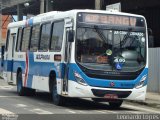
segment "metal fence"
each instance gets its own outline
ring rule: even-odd
[[[149,75],[148,88],[148,92],[153,92],[160,93],[160,48],[149,48]]]

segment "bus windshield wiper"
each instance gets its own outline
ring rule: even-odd
[[[130,40],[132,40],[128,46],[131,47],[132,45],[135,41],[138,42],[137,45],[138,46],[140,51],[138,53],[137,61],[140,65],[142,61],[143,62],[144,62],[144,58],[141,52],[142,47],[140,42],[137,40],[137,36],[131,36],[130,32],[132,31],[128,31],[127,33],[123,38],[123,39],[122,41],[119,33],[120,43],[120,50],[122,53],[122,46],[125,45],[126,41],[127,43],[127,38],[130,38],[128,37],[133,38]]]
[[[106,39],[106,38],[101,30],[95,25],[94,28],[102,40],[104,40],[108,45],[108,39]]]
[[[120,41],[121,45],[121,46],[125,44],[127,42],[127,38],[132,34],[130,34],[132,29],[128,29],[128,30],[127,34],[125,34],[121,42]],[[119,32],[119,34],[120,34],[120,33]]]
[[[94,28],[102,40],[104,40],[107,45],[109,44],[108,42],[108,38],[107,40],[106,38],[101,30],[97,28],[99,27],[95,26],[94,27]],[[111,54],[108,55],[112,58],[110,58],[110,62],[109,62],[112,67],[112,71],[114,67],[114,63],[113,60],[114,62],[113,55],[114,54]],[[110,50],[110,48],[108,45],[108,50],[106,50],[110,52],[111,51],[111,53],[112,53],[113,49],[113,47],[112,45],[112,50]],[[112,32],[112,34],[113,34],[113,33]]]

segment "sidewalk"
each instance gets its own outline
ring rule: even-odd
[[[154,93],[148,92],[146,96],[146,101],[143,101],[148,105],[154,105],[160,108],[160,93]]]
[[[157,93],[147,92],[146,96],[146,100],[144,101],[131,101],[129,102],[137,103],[141,104],[142,106],[142,104],[148,106],[156,108],[159,108],[160,110],[160,93]]]

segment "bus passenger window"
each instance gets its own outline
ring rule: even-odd
[[[30,46],[30,51],[34,52],[38,50],[38,44],[39,38],[40,26],[38,25],[36,25],[32,27],[31,39]]]
[[[30,34],[31,27],[26,27],[28,28],[24,28],[23,31],[22,40],[21,47],[21,51],[26,52],[28,49],[29,44]]]
[[[42,26],[41,30],[42,28],[41,33],[40,46],[39,50],[46,51],[48,51],[49,47],[50,33],[51,28],[51,24],[50,23],[42,25]]]
[[[16,51],[19,51],[20,50],[20,46],[22,35],[22,28],[19,28],[18,30],[18,34],[16,46]]]
[[[51,39],[51,47],[50,45],[51,50],[56,51],[60,51],[62,46],[63,37],[64,29],[64,21],[58,21],[60,22],[55,22],[53,25],[53,29]]]

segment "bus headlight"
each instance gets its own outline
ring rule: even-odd
[[[84,79],[83,79],[79,73],[75,72],[74,73],[75,79],[78,83],[82,85],[87,86],[87,84]]]
[[[134,87],[137,89],[138,89],[142,87],[143,87],[144,84],[147,78],[147,75],[144,75],[141,79],[139,83]]]

